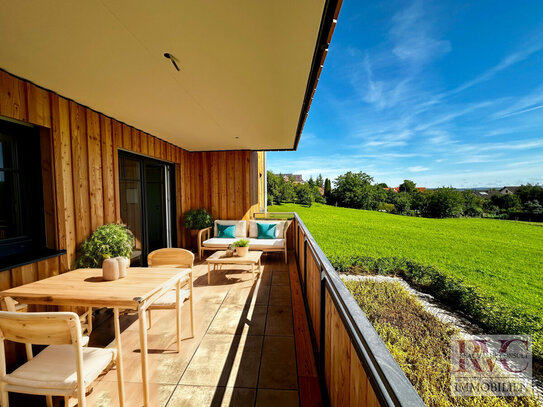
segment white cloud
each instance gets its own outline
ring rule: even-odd
[[[428,171],[429,169],[429,168],[421,166],[414,166],[412,167],[408,167],[407,170],[411,172],[421,172]]]

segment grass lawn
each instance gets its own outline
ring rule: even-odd
[[[309,208],[293,204],[269,206],[268,211],[297,212],[327,256],[340,258],[355,255],[375,257],[401,257],[426,265],[433,265],[447,275],[462,279],[466,284],[478,287],[497,300],[511,305],[523,307],[528,313],[541,316],[543,308],[543,224],[499,220],[463,218],[459,219],[431,219],[396,215],[316,204]]]

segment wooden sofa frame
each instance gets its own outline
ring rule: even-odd
[[[201,260],[205,251],[215,251],[224,250],[223,248],[209,247],[205,247],[202,243],[206,240],[210,238],[211,232],[214,226],[213,226],[200,230],[198,234],[198,251],[199,259]],[[287,232],[292,222],[291,220],[284,220],[286,224],[283,230],[283,234],[282,239],[284,239],[284,248],[280,248],[258,249],[266,253],[273,252],[284,253],[284,258],[285,264],[287,264],[288,256],[288,251]],[[249,225],[251,224],[247,221],[247,233],[249,230]],[[244,238],[238,238],[241,239],[249,239],[249,237]],[[251,250],[251,247],[248,248]]]

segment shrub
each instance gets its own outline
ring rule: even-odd
[[[199,230],[204,229],[213,225],[213,221],[212,217],[204,207],[199,209],[186,211],[184,215],[185,225],[186,229]]]
[[[119,224],[109,224],[98,227],[90,237],[82,243],[79,252],[79,256],[75,262],[75,268],[101,268],[104,259],[111,257],[123,257],[130,258],[134,244],[134,237],[132,233],[125,225]]]

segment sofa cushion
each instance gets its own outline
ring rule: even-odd
[[[217,238],[216,237],[209,239],[206,240],[201,244],[205,247],[222,249],[222,248],[226,249],[227,247],[238,239],[228,238]]]
[[[217,238],[235,238],[235,225],[227,225],[219,224],[217,225],[218,229],[218,233]]]
[[[272,239],[276,238],[276,224],[266,223],[257,223],[258,235],[257,239]]]
[[[275,234],[276,238],[284,238],[283,234],[286,223],[285,221],[269,220],[249,220],[249,238],[258,238],[258,230],[257,223],[268,224],[275,224],[276,226]]]
[[[77,386],[77,379],[75,353],[73,345],[53,345],[47,347],[32,359],[20,367],[10,374],[6,375],[4,380],[11,385],[63,390],[74,390]],[[88,348],[82,348],[83,358],[83,373],[85,385],[89,386],[99,375],[114,359],[116,355],[116,349]]]
[[[239,238],[243,238],[247,237],[247,224],[245,220],[238,221],[234,220],[215,220],[214,225],[214,232],[213,236],[216,237],[218,236],[218,224],[227,225],[235,225],[235,237]]]
[[[250,238],[249,241],[250,241],[249,248],[251,250],[258,250],[279,249],[283,249],[285,246],[285,239],[266,239]]]

